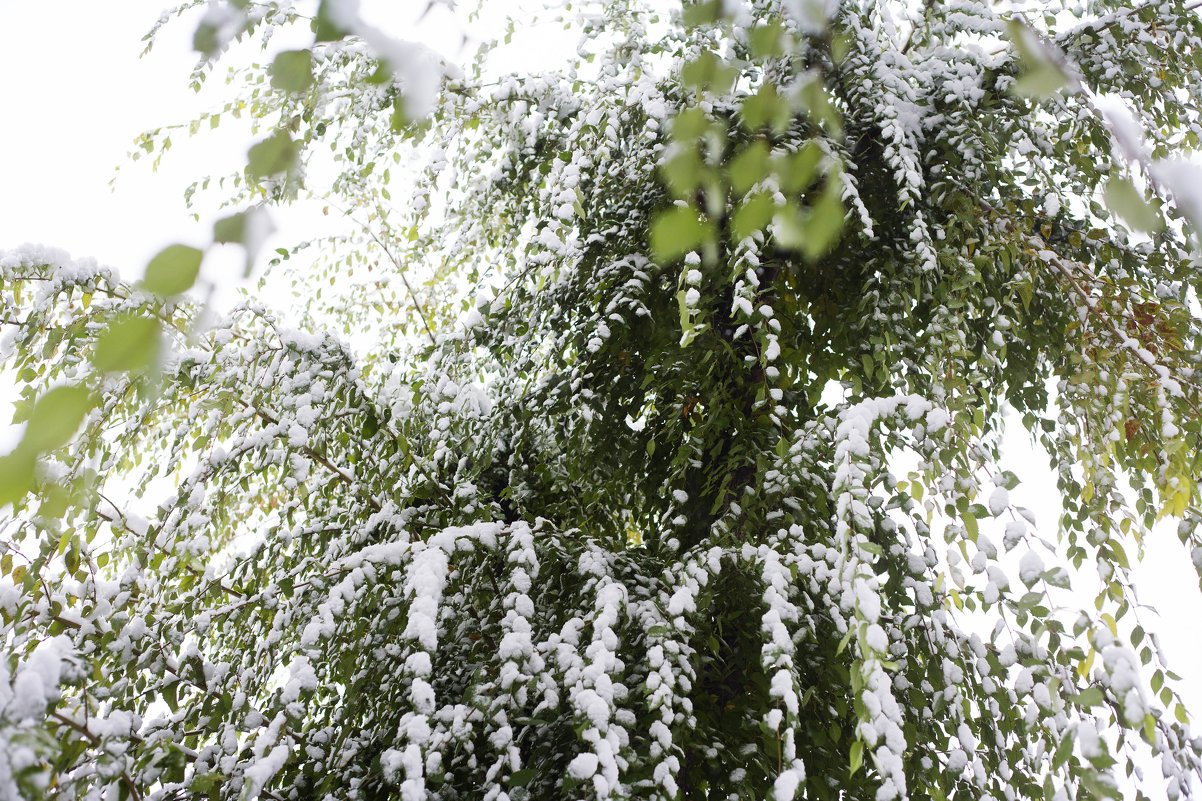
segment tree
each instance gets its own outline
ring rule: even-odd
[[[317,196],[353,224],[351,235],[282,252],[315,254],[296,278],[307,302],[299,329],[255,303],[212,321],[187,299],[204,253],[180,244],[162,252],[137,285],[53,251],[23,249],[0,257],[4,365],[20,382],[24,439],[0,466],[6,550],[0,563],[0,798],[234,799],[871,798],[1112,798],[1142,750],[1159,756],[1163,778],[1137,775],[1135,785],[1190,797],[1202,758],[1154,634],[1143,627],[1128,569],[1157,518],[1175,518],[1183,547],[1202,571],[1198,497],[1202,338],[1197,311],[1197,201],[1178,153],[1198,146],[1202,23],[1186,3],[1091,0],[1030,17],[977,4],[705,2],[670,12],[629,0],[578,11],[579,61],[556,74],[496,75],[485,52],[466,74],[453,74],[364,23],[351,3],[324,2],[311,20],[287,2],[211,4],[197,31],[198,81],[235,40],[266,42],[280,27],[310,26],[315,42],[241,75],[248,94],[234,104],[271,128],[230,183],[240,211],[217,224],[214,241],[243,243],[253,261],[266,207]],[[1052,456],[1064,517],[1038,525],[1008,495],[1023,478],[997,467],[1006,405]],[[322,297],[314,275],[354,288]]]

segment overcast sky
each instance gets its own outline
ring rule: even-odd
[[[153,253],[175,240],[202,242],[207,233],[186,216],[182,193],[191,178],[237,152],[212,153],[212,140],[204,148],[184,148],[179,158],[168,158],[159,174],[152,173],[148,159],[131,165],[126,157],[137,134],[158,125],[189,120],[205,103],[187,88],[187,77],[195,59],[187,43],[191,33],[187,25],[168,26],[156,51],[141,60],[142,36],[162,12],[162,0],[124,0],[114,3],[85,0],[0,0],[0,27],[6,43],[0,50],[0,247],[10,247],[26,240],[64,247],[75,256],[90,255],[136,277]],[[113,193],[108,184],[121,171]]]
[[[0,0],[0,27],[5,43],[0,49],[0,250],[28,241],[63,247],[76,257],[92,256],[135,279],[154,252],[176,241],[204,247],[211,239],[211,209],[199,224],[189,217],[183,201],[184,186],[205,174],[226,172],[239,166],[250,139],[236,130],[190,142],[180,136],[157,174],[146,159],[132,164],[127,158],[135,135],[154,126],[184,121],[219,103],[221,92],[191,93],[187,78],[195,59],[189,45],[192,27],[187,23],[167,26],[155,51],[140,59],[141,38],[160,13],[163,3],[155,0]],[[1135,572],[1142,600],[1160,610],[1161,622],[1150,627],[1160,632],[1172,667],[1187,679],[1183,688],[1196,715],[1202,715],[1202,607],[1193,570],[1171,527],[1161,527],[1148,539],[1146,564]],[[1013,498],[1036,509],[1044,536],[1054,537],[1057,512],[1052,474],[1021,432],[1007,436],[1005,465],[1025,480]],[[206,262],[206,271],[226,270],[230,282],[241,267],[233,257],[227,266]],[[433,44],[444,52],[454,37],[444,30],[442,40]],[[1153,774],[1145,790],[1154,792],[1158,782]],[[0,427],[9,417],[0,412]]]

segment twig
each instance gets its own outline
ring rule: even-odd
[[[309,445],[300,447],[301,452],[324,467],[353,489],[357,488],[354,477],[314,450]],[[247,409],[255,413],[258,417],[272,425],[280,425],[280,420],[270,413],[253,405],[246,401],[239,399],[240,403]],[[372,496],[368,494],[365,499],[374,510],[381,511],[381,504]]]
[[[57,711],[51,713],[54,718],[70,728],[82,734],[93,747],[99,745],[101,739],[92,732],[83,724]],[[134,801],[141,801],[142,797],[137,786],[127,772],[123,770],[121,776],[122,782],[129,791]],[[131,733],[131,738],[139,742],[143,740],[137,735]],[[195,752],[192,757],[195,758]]]

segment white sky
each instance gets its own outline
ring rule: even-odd
[[[185,121],[204,107],[186,85],[193,59],[188,24],[167,26],[162,41],[146,59],[139,59],[143,36],[165,5],[159,0],[122,0],[121,4],[78,0],[0,0],[0,27],[6,44],[0,50],[0,248],[31,240],[62,247],[76,257],[88,255],[136,277],[152,255],[173,240],[204,244],[209,228],[191,222],[184,211],[183,188],[207,166],[229,164],[225,157],[242,155],[235,148],[221,155],[186,147],[192,159],[168,158],[159,174],[152,173],[148,159],[131,165],[126,158],[136,135],[157,125]],[[108,187],[119,166],[121,175],[114,193]]]
[[[195,178],[236,169],[250,141],[237,130],[188,142],[180,136],[157,174],[151,171],[149,158],[132,164],[126,158],[136,134],[153,126],[187,121],[201,111],[219,104],[218,85],[197,96],[186,87],[194,58],[190,45],[192,26],[187,22],[167,26],[152,54],[141,60],[142,36],[159,15],[164,0],[123,0],[119,3],[75,0],[0,0],[0,180],[0,250],[28,241],[63,247],[75,257],[92,256],[134,279],[157,250],[176,241],[203,247],[210,241],[212,209],[199,224],[186,213],[182,190]],[[1202,605],[1190,562],[1171,527],[1161,527],[1148,539],[1145,563],[1134,572],[1143,601],[1159,610],[1161,621],[1149,627],[1160,632],[1172,667],[1186,679],[1182,688],[1198,718],[1193,728],[1202,730]],[[1045,537],[1052,538],[1057,512],[1053,479],[1044,459],[1034,455],[1023,432],[1013,432],[1006,438],[1006,465],[1024,480],[1013,499],[1036,510]],[[228,260],[206,260],[206,274],[218,281],[234,281],[242,266],[233,252]],[[459,34],[440,26],[437,48],[448,53]],[[1146,778],[1145,791],[1159,796],[1156,771]],[[0,450],[6,450],[4,426],[9,416],[0,412]],[[108,185],[120,167],[114,191]]]

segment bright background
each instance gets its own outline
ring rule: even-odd
[[[142,59],[143,36],[161,13],[165,0],[123,0],[119,3],[90,0],[0,0],[0,250],[33,241],[66,249],[74,257],[91,256],[136,280],[148,260],[168,243],[181,242],[204,248],[211,240],[211,225],[217,209],[200,207],[198,222],[184,205],[183,191],[194,179],[239,168],[251,139],[247,130],[229,126],[191,140],[179,135],[156,173],[147,158],[132,163],[128,157],[136,134],[157,126],[185,122],[223,102],[222,67],[199,95],[188,89],[188,76],[196,61],[190,45],[193,23],[188,19],[165,26],[153,51]],[[1145,559],[1134,575],[1142,601],[1160,612],[1140,611],[1145,627],[1159,632],[1171,667],[1185,678],[1181,688],[1195,716],[1195,734],[1202,730],[1202,604],[1194,571],[1171,526],[1161,526],[1147,539]],[[1035,510],[1045,537],[1052,539],[1058,512],[1054,477],[1043,454],[1032,447],[1025,433],[1017,426],[1006,435],[1004,465],[1024,479],[1012,500]],[[443,19],[408,30],[452,58],[463,35]],[[240,284],[241,263],[237,253],[206,259],[205,276],[228,288]],[[0,411],[0,451],[7,451],[13,437],[8,414]],[[1158,798],[1158,769],[1149,765],[1143,789]],[[288,216],[276,213],[281,239],[288,241]],[[0,374],[0,406],[7,391]]]
[[[11,247],[23,241],[42,242],[66,249],[74,256],[92,256],[134,278],[157,251],[175,240],[205,245],[210,228],[192,221],[185,212],[183,189],[194,178],[233,164],[245,153],[245,145],[217,135],[195,147],[178,140],[179,157],[165,159],[158,173],[153,172],[148,158],[133,164],[127,158],[137,134],[154,127],[187,120],[207,106],[207,100],[188,89],[188,77],[196,58],[190,47],[192,26],[186,22],[166,26],[155,49],[146,58],[138,58],[146,43],[140,40],[163,11],[163,0],[122,0],[121,4],[80,0],[0,0],[0,187],[0,247]]]

